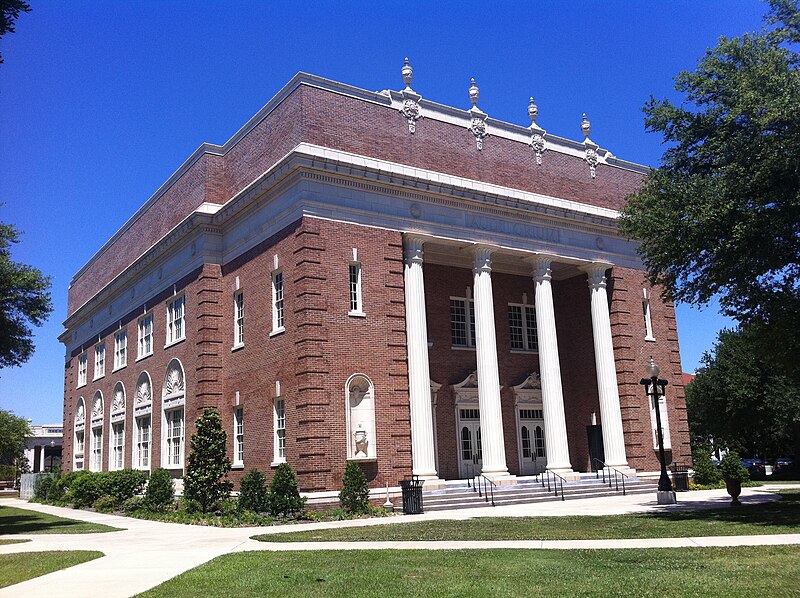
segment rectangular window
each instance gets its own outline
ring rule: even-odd
[[[530,351],[534,352],[538,351],[538,344],[536,324],[536,319],[534,306],[525,304],[508,304],[509,329],[511,345],[512,350]]]
[[[350,314],[357,315],[363,314],[362,298],[361,267],[360,263],[351,263],[349,267],[349,284],[350,306]]]
[[[167,304],[167,321],[166,344],[170,344],[176,342],[185,338],[185,296],[181,295]]]
[[[184,409],[182,408],[172,410],[166,412],[166,463],[167,467],[181,467],[183,463],[184,435]]]
[[[102,452],[103,434],[102,427],[95,428],[91,428],[92,436],[90,459],[90,471],[102,471]]]
[[[150,465],[151,428],[151,416],[147,415],[136,419],[136,454],[134,458],[137,468],[145,469],[149,469]]]
[[[125,367],[127,364],[127,330],[122,330],[115,334],[114,349],[114,369],[116,370]]]
[[[94,378],[95,380],[100,378],[105,375],[105,343],[100,344],[96,345],[95,350]]]
[[[286,426],[285,401],[282,397],[274,400],[274,462],[278,463],[286,461]]]
[[[234,412],[234,452],[233,465],[243,465],[244,437],[243,407],[237,407]]]
[[[234,296],[234,346],[240,346],[244,344],[244,320],[245,316],[243,291],[238,291]]]
[[[138,359],[153,354],[153,346],[152,342],[153,330],[153,314],[147,314],[138,320]]]
[[[275,271],[272,276],[273,316],[273,332],[283,331],[285,325],[284,312],[284,294],[283,275],[282,271]]]
[[[671,450],[671,442],[666,401],[666,396],[660,396],[658,403],[661,422],[665,450]],[[658,440],[657,423],[654,402],[651,394],[649,401],[651,417],[653,443],[653,448],[658,450]],[[652,392],[652,386],[648,385],[648,392]]]
[[[453,346],[462,347],[475,347],[475,320],[474,303],[472,299],[467,298],[451,297],[450,302],[451,338],[451,342]]]
[[[653,333],[652,325],[649,299],[647,293],[647,289],[643,289],[643,299],[642,303],[643,311],[643,315],[645,326],[646,332],[645,341],[655,341]]]
[[[78,382],[77,386],[79,387],[83,386],[87,384],[88,358],[88,354],[84,353],[78,357]]]
[[[111,462],[110,469],[118,470],[123,468],[124,458],[123,448],[124,446],[124,422],[112,423]]]
[[[80,430],[75,432],[75,447],[74,454],[75,470],[84,470],[84,452],[85,448],[84,437],[84,431]]]

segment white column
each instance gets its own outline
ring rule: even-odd
[[[591,298],[591,311],[597,381],[605,458],[606,464],[611,467],[628,469],[626,455],[611,331],[605,272],[612,264],[597,262],[583,269],[587,272]]]
[[[405,315],[407,338],[408,367],[412,450],[412,473],[424,479],[433,480],[438,478],[435,464],[434,441],[429,364],[425,297],[423,271],[423,240],[416,237],[404,237],[404,263]]]
[[[500,393],[491,273],[491,252],[489,248],[479,247],[474,250],[474,296],[477,366],[482,452],[482,473],[492,477],[508,477],[508,469],[506,464]]]
[[[538,255],[531,259],[533,280],[535,284],[535,307],[539,356],[545,436],[545,443],[547,458],[547,469],[560,474],[571,473],[572,469],[570,460],[564,409],[563,395],[551,282],[551,256]]]
[[[45,445],[41,445],[40,458],[40,464],[39,471],[44,473],[45,469]]]

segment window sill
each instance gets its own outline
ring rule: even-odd
[[[76,389],[84,388],[83,387],[87,386],[87,383],[83,382],[85,383],[79,384],[76,387]]]
[[[231,349],[231,352],[235,352],[240,350],[244,348],[244,343],[240,343],[242,344],[238,344],[234,345]]]
[[[270,331],[269,337],[271,337],[276,336],[285,332],[285,327],[281,327],[276,329],[271,332]]]
[[[152,351],[148,353],[143,355],[138,356],[135,361],[137,363],[153,355],[153,353]]]
[[[187,339],[186,338],[185,336],[167,343],[164,345],[164,349],[166,349],[183,342]]]
[[[349,313],[348,311],[348,316],[352,317],[361,318],[366,318],[366,313],[365,313],[361,311],[350,311]]]
[[[351,462],[377,462],[377,457],[350,457],[346,459],[346,461]]]
[[[243,470],[244,468],[244,464],[243,462],[241,463],[235,463],[231,465],[231,469],[234,470]]]
[[[466,346],[461,346],[451,345],[451,350],[462,351],[476,351],[476,347]]]
[[[148,472],[150,471],[150,467],[148,466],[134,466],[136,467],[132,467],[132,469],[142,471]]]
[[[538,354],[538,350],[518,349],[511,349],[510,353],[515,354]]]
[[[127,363],[113,369],[112,372],[113,373],[114,373],[126,368],[127,364]]]
[[[645,337],[644,341],[645,340],[647,342],[656,342],[656,339],[653,337]]]
[[[105,374],[102,375],[97,377],[96,377],[92,379],[92,382],[96,382],[96,381],[100,380],[105,377]]]
[[[183,465],[162,465],[162,468],[168,470],[174,471],[183,469]]]
[[[272,462],[270,465],[272,467],[277,467],[281,465],[282,464],[286,463],[286,459],[284,458],[285,459],[280,459]]]

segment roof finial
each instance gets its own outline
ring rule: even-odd
[[[530,96],[530,103],[528,107],[528,114],[531,121],[532,125],[536,125],[536,121],[538,117],[539,111],[538,106],[534,102],[534,98]]]
[[[479,98],[479,89],[476,85],[474,77],[471,80],[471,85],[469,89],[469,97],[471,102],[474,107],[477,107],[477,103]]]
[[[591,124],[587,117],[586,113],[583,113],[582,118],[581,129],[585,137],[588,141],[591,131]]]
[[[404,65],[401,72],[402,73],[402,77],[406,85],[406,90],[411,90],[411,84],[413,77],[413,70],[409,63],[408,56],[404,60]]]

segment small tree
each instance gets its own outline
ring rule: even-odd
[[[720,471],[723,479],[727,481],[740,482],[745,482],[749,480],[749,474],[747,470],[742,464],[739,454],[735,451],[729,451],[723,458],[720,467]]]
[[[163,511],[174,504],[174,487],[173,482],[168,471],[162,468],[157,468],[151,475],[147,485],[144,503],[147,509],[155,511]]]
[[[299,493],[299,484],[295,473],[292,467],[287,463],[282,463],[278,467],[270,484],[270,494],[269,499],[270,511],[273,516],[282,516],[292,517],[303,511],[305,503],[305,498],[301,497]]]
[[[263,473],[253,468],[241,481],[238,507],[240,511],[264,512],[269,510],[269,495],[266,486],[266,478]]]
[[[356,514],[360,514],[367,513],[369,508],[369,490],[368,483],[361,467],[353,461],[348,462],[343,475],[343,487],[339,495],[340,504],[346,511]]]
[[[694,473],[694,482],[701,485],[714,485],[721,481],[721,475],[714,465],[711,459],[711,450],[706,446],[700,446],[694,450],[692,457]]]
[[[206,513],[228,497],[233,485],[226,477],[231,468],[231,463],[226,453],[226,444],[227,436],[223,428],[219,412],[213,408],[206,408],[196,422],[196,431],[191,438],[191,449],[184,479],[184,495],[187,500],[196,502],[202,512]]]

